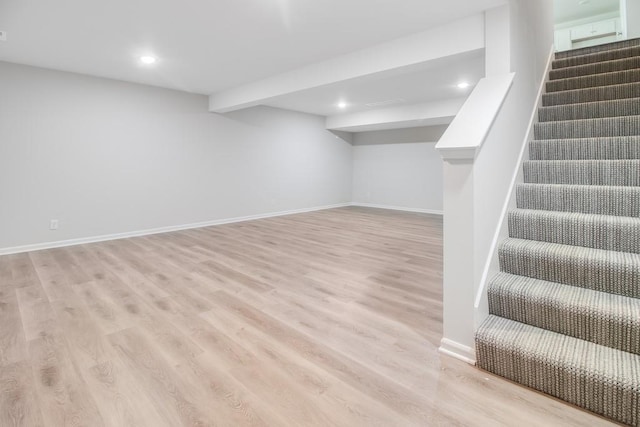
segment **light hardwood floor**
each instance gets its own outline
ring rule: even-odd
[[[344,208],[152,236],[0,257],[0,426],[246,426],[427,426],[431,425],[590,426],[610,424],[596,417],[437,353],[441,336],[442,222],[440,217],[361,208]]]

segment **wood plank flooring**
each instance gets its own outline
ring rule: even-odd
[[[0,257],[0,426],[172,426],[499,426],[584,426],[611,425],[606,421],[437,353],[441,336],[442,224],[440,217],[362,208],[343,208],[172,233]]]

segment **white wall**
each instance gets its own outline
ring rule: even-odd
[[[621,0],[621,14],[625,27],[627,39],[637,38],[640,37],[640,0]]]
[[[480,257],[474,268],[476,280],[476,291],[483,283],[483,275],[493,253],[496,233],[501,229],[505,204],[509,202],[514,175],[522,168],[519,160],[529,137],[529,130],[536,113],[539,92],[546,77],[547,65],[553,49],[553,0],[541,0],[534,2],[527,0],[510,0],[510,71],[515,72],[514,83],[474,164],[475,230],[474,244],[476,252]],[[493,270],[489,272],[488,279],[497,271],[497,257],[493,257]]]
[[[353,203],[436,213],[442,212],[442,159],[435,149],[435,144],[447,126],[435,126],[419,128],[358,133],[354,135],[353,160]]]
[[[488,314],[485,284],[497,271],[496,243],[500,242],[504,216],[513,189],[512,184],[521,167],[520,156],[524,151],[538,102],[538,94],[545,78],[547,65],[553,49],[553,0],[511,0],[508,5],[484,12],[486,19],[487,79],[478,84],[439,144],[446,161],[444,168],[444,234],[443,337],[440,348],[442,352],[470,362],[475,361],[474,332]],[[512,83],[503,100],[503,93],[495,93],[499,100],[483,94],[494,83],[500,85]],[[495,115],[485,107],[502,100],[502,104]],[[487,102],[483,104],[478,102],[478,96],[487,96]],[[485,132],[488,123],[491,127]]]
[[[82,238],[344,203],[351,199],[352,146],[325,129],[323,117],[263,107],[237,112],[226,116],[208,113],[208,97],[145,86],[0,62],[0,249],[40,243]],[[59,219],[60,229],[49,231],[49,219]]]

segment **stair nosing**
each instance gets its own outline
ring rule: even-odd
[[[622,217],[610,215],[596,214],[583,213],[579,212],[555,211],[542,210],[536,209],[531,209],[515,208],[510,210],[509,209],[509,214],[516,212],[521,212],[525,213],[530,211],[533,214],[540,214],[544,213],[553,214],[557,214],[557,216],[567,216],[571,215],[588,216],[592,216],[603,217],[602,219],[609,217],[617,219],[622,218],[627,218],[633,221],[630,222],[637,222],[640,227],[640,218],[632,217]],[[606,186],[597,186],[600,187],[608,187]],[[623,187],[621,186],[612,186],[615,187]],[[531,184],[537,184],[535,183],[528,183]]]
[[[552,139],[531,139],[530,143],[552,142],[573,141],[594,141],[603,139],[607,139],[628,138],[637,139],[640,144],[640,135],[629,135],[627,136],[612,136],[590,137],[564,138]],[[571,121],[570,119],[566,121]]]
[[[560,79],[550,80],[545,83],[545,93],[549,94],[552,93],[561,92],[569,90],[584,89],[613,86],[621,84],[637,83],[640,82],[640,75],[638,80],[624,83],[602,84],[571,89],[552,90],[549,88],[559,83],[565,81],[575,82],[581,79],[593,78],[593,76],[599,76],[605,79],[605,76],[621,75],[627,74],[631,75],[635,75],[640,69],[640,68],[636,68],[632,69],[595,74],[584,76],[579,76]]]
[[[640,102],[640,96],[637,97],[621,98],[612,99],[608,100],[588,101],[576,103],[557,105],[546,106],[542,106],[538,107],[539,111],[541,109],[545,110],[548,109],[559,109],[563,107],[572,107],[583,106],[593,104],[591,105],[607,103],[626,102],[633,101]]]
[[[553,111],[555,110],[560,111],[564,109],[573,109],[577,110],[581,108],[588,108],[599,105],[604,107],[616,105],[621,105],[637,103],[639,106],[637,107],[640,113],[640,97],[631,97],[629,98],[623,98],[608,100],[591,101],[579,103],[545,106],[540,106],[538,109],[538,116],[539,118],[542,111],[547,112]],[[619,115],[587,117],[562,120],[555,120],[551,119],[543,120],[539,119],[538,123],[544,123],[564,121],[583,120],[592,120],[600,118],[628,117],[633,116],[640,116],[640,114],[618,114]],[[593,112],[594,114],[601,112]]]
[[[591,298],[598,296],[611,299],[615,302],[622,302],[627,301],[633,305],[637,305],[640,313],[640,299],[634,297],[610,293],[563,283],[549,281],[541,279],[500,271],[491,280],[488,289],[489,294],[493,293],[503,295],[509,294],[514,297],[522,297],[526,296],[526,292],[523,294],[510,294],[509,292],[509,284],[500,281],[509,281],[524,280],[533,286],[544,287],[559,287],[575,294],[583,294],[584,297],[568,301],[565,300],[565,305],[573,309],[593,306],[595,313],[602,314],[613,314],[617,312],[614,308],[610,306],[596,307],[594,302],[602,302],[602,300]],[[548,294],[544,293],[545,298],[541,300],[537,299],[526,298],[526,301],[532,301],[546,305],[553,305],[553,302],[564,300],[560,294]],[[621,317],[629,321],[624,323],[637,324],[640,328],[640,318],[632,315],[626,310]],[[505,292],[498,292],[498,286],[500,286],[500,290]],[[569,310],[573,313],[577,310]],[[495,315],[496,313],[490,311],[490,313]]]
[[[580,119],[576,119],[562,120],[550,122],[538,122],[534,125],[543,125],[549,123],[559,124],[564,123],[573,123],[583,121],[596,121],[594,120],[602,121],[613,120],[623,118],[636,118],[640,121],[640,114],[635,115],[619,116],[610,117],[594,118]],[[636,136],[640,136],[638,135],[612,135],[611,137]],[[564,139],[583,139],[580,137],[576,138],[552,138],[555,139],[561,140]],[[598,137],[583,137],[586,138],[600,138]],[[534,139],[537,140],[546,140],[544,139]]]
[[[591,54],[596,54],[616,50],[632,48],[640,45],[640,37],[635,37],[630,39],[622,40],[618,40],[610,42],[595,46],[589,46],[578,48],[560,51],[556,52],[555,55],[554,60],[559,60],[583,56]],[[592,49],[595,48],[602,48],[602,50],[595,51],[588,54],[578,55],[571,55],[572,52],[576,52],[582,50]],[[629,46],[621,47],[617,49],[613,49],[607,48],[608,46],[613,47],[617,45],[631,42],[637,42],[637,44],[632,44]],[[562,58],[557,58],[557,54],[563,55],[568,54]]]
[[[549,82],[554,81],[562,80],[568,78],[575,78],[582,77],[591,76],[608,73],[613,71],[596,72],[578,75],[579,76],[566,77],[552,78],[551,75],[554,72],[558,72],[564,70],[579,69],[577,68],[593,66],[600,63],[622,63],[626,61],[630,62],[636,58],[640,62],[640,55],[638,56],[633,56],[615,59],[616,60],[605,61],[592,63],[588,63],[575,65],[550,70]],[[636,69],[640,68],[639,66],[617,71],[624,71]]]
[[[543,331],[555,338],[584,343],[587,348],[604,349],[612,354],[628,355],[631,359],[635,359],[640,369],[640,355],[605,346],[570,336],[562,334],[549,330],[537,327],[520,322],[494,315],[488,317],[499,318],[510,323],[516,323],[523,326],[525,329],[529,329]],[[583,366],[568,365],[575,369],[579,370],[584,373],[594,375],[603,378],[613,378],[617,379],[619,383],[626,385],[632,385],[640,387],[640,379],[629,378],[620,375],[619,371],[612,369],[613,365],[607,365],[610,369],[607,374],[615,374],[613,375],[606,375],[600,370],[589,371],[583,370]],[[543,352],[528,352],[529,356],[536,357],[545,360],[553,361],[558,359],[550,356],[551,353],[547,351],[541,354]],[[582,359],[585,363],[589,363],[589,359]]]
[[[640,45],[635,45],[616,49],[612,49],[600,51],[582,55],[569,56],[564,58],[552,59],[552,70],[554,70],[571,67],[571,65],[564,67],[556,67],[557,64],[571,59],[575,60],[579,58],[585,58],[590,57],[595,58],[599,55],[602,55],[606,53],[611,53],[629,51],[636,50],[640,49]],[[604,59],[606,60],[599,60],[587,62],[577,65],[583,65],[601,62],[606,62],[611,61],[616,59]],[[624,58],[632,57],[637,55],[631,55]],[[616,58],[621,60],[622,58]]]

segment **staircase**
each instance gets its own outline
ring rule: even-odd
[[[499,253],[501,272],[491,280],[488,291],[490,315],[476,333],[477,364],[481,368],[551,395],[624,424],[640,426],[640,38],[556,54],[534,132],[535,140],[530,142],[530,160],[524,163],[524,182],[516,187],[517,208],[508,214],[509,238],[501,243]]]

